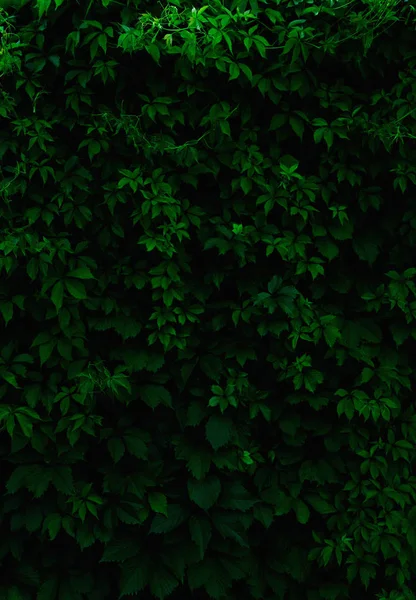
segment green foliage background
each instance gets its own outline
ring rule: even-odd
[[[190,2],[30,0],[0,2],[0,158],[0,321],[1,600],[112,600],[119,598],[333,600],[354,599],[415,600],[416,512],[414,372],[416,301],[415,107],[416,81],[415,16],[412,4],[396,1],[227,0],[194,5]]]

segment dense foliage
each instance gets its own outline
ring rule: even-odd
[[[415,18],[413,5],[395,0],[347,1],[320,0],[216,0],[195,7],[190,1],[90,0],[11,0],[0,2],[0,273],[0,468],[0,600],[113,600],[117,598],[336,600],[352,599],[415,600],[416,546],[415,406],[413,402],[416,325],[416,205],[412,195],[416,181],[415,117],[416,71]]]

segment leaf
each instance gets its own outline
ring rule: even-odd
[[[172,401],[171,394],[164,387],[160,385],[149,384],[145,385],[139,386],[139,392],[143,400],[147,405],[153,409],[157,407],[160,403],[171,408],[172,406]]]
[[[55,346],[55,341],[51,341],[50,343],[44,344],[39,347],[39,353],[40,357],[41,365],[45,364],[52,354],[53,350]]]
[[[187,582],[190,589],[192,591],[202,586],[204,586],[213,575],[212,569],[213,565],[205,561],[192,564],[190,564],[187,570]]]
[[[130,559],[124,563],[121,568],[120,587],[120,593],[119,598],[128,595],[132,595],[144,589],[148,582],[148,575],[150,571],[149,566],[149,559],[145,554],[139,557]]]
[[[81,282],[82,281],[72,280],[65,280],[65,285],[68,291],[71,295],[72,296],[77,299],[87,299],[87,295],[85,287]]]
[[[265,528],[268,529],[272,523],[274,518],[273,512],[271,508],[264,506],[260,506],[256,505],[258,506],[254,506],[254,516],[256,520],[260,521]]]
[[[324,328],[324,336],[326,341],[328,345],[332,348],[338,338],[339,339],[341,336],[339,329],[335,326],[330,325]]]
[[[148,494],[148,499],[150,506],[154,512],[161,513],[168,517],[167,508],[167,500],[165,495],[161,493],[157,492],[152,492]]]
[[[44,521],[42,531],[44,532],[47,528],[51,540],[54,540],[58,534],[61,528],[62,520],[62,516],[58,513],[52,513],[47,515]]]
[[[14,494],[25,485],[27,478],[31,471],[30,467],[26,466],[20,466],[15,468],[13,472],[9,478],[6,484],[6,489],[9,494]]]
[[[2,371],[0,374],[1,377],[11,385],[17,389],[20,389],[16,380],[16,378],[14,374],[8,371]]]
[[[332,506],[325,500],[316,494],[305,494],[304,498],[318,513],[323,514],[330,514],[336,512],[336,509]]]
[[[93,275],[88,267],[84,266],[83,267],[77,268],[67,273],[67,277],[72,277],[80,279],[95,279],[94,275]]]
[[[148,455],[148,448],[144,439],[140,435],[138,432],[137,434],[131,433],[125,433],[123,437],[129,453],[137,458],[141,459],[146,460]]]
[[[322,551],[322,553],[321,554],[324,566],[327,566],[331,558],[333,551],[333,547],[329,546],[326,546]]]
[[[21,414],[17,413],[16,412],[15,416],[21,428],[24,435],[29,438],[32,436],[33,428],[32,422],[25,416]]]
[[[244,530],[242,522],[238,518],[238,516],[227,513],[215,512],[212,517],[215,527],[224,538],[228,538],[234,540],[241,546],[249,549],[249,545],[246,539],[246,534]]]
[[[232,420],[221,415],[214,415],[209,418],[205,428],[206,438],[214,449],[215,451],[229,442],[233,428],[233,424]]]
[[[120,539],[110,540],[106,545],[102,556],[99,562],[101,563],[108,562],[123,562],[136,556],[140,553],[140,547],[134,539],[133,537],[128,539]]]
[[[298,498],[295,503],[295,510],[298,522],[302,524],[306,524],[308,521],[310,516],[310,512],[308,507],[303,501]]]
[[[199,362],[199,366],[208,378],[218,381],[221,372],[223,367],[222,362],[220,358],[212,354],[207,354],[202,356]]]
[[[150,530],[150,533],[160,534],[161,533],[167,533],[174,530],[182,524],[188,518],[189,514],[184,508],[177,504],[169,504],[167,511],[167,516],[157,514],[153,519]]]
[[[187,410],[187,418],[186,425],[195,427],[200,424],[203,419],[206,415],[206,411],[205,407],[202,402],[198,401],[199,400],[194,400],[189,403]]]
[[[63,302],[64,291],[64,287],[62,281],[58,281],[54,286],[52,290],[51,299],[55,306],[58,313],[61,310]]]
[[[199,559],[203,560],[208,544],[212,536],[212,528],[209,520],[201,516],[192,516],[189,521],[189,529],[192,539],[198,547],[200,554]]]
[[[13,316],[13,312],[14,308],[12,302],[0,302],[0,311],[5,321],[6,326]]]
[[[51,482],[55,489],[62,493],[66,495],[71,495],[74,491],[72,472],[71,467],[64,467],[57,467],[53,468],[52,473]]]
[[[201,450],[196,451],[194,450],[191,456],[187,462],[187,467],[191,472],[193,476],[198,480],[202,479],[208,472],[211,464],[211,459],[210,455],[207,451]]]
[[[300,118],[294,117],[289,117],[289,121],[290,125],[295,133],[302,140],[304,132],[305,127],[304,123]]]
[[[112,438],[107,442],[107,446],[114,463],[117,463],[121,459],[125,452],[125,446],[123,442],[120,438]]]
[[[321,240],[316,239],[314,243],[322,255],[329,260],[333,260],[339,253],[339,249],[337,245],[333,242],[327,239]]]
[[[57,592],[58,594],[59,584],[57,577],[48,580],[42,584],[36,596],[36,600],[56,600]]]
[[[159,600],[163,600],[171,594],[179,584],[179,581],[164,566],[159,563],[155,570],[152,573],[150,580],[150,588],[152,595],[159,599]]]
[[[223,485],[223,493],[220,504],[221,508],[232,510],[236,510],[244,512],[249,510],[258,502],[242,484],[238,482],[230,483],[226,481]]]
[[[207,510],[213,506],[220,496],[221,490],[221,484],[219,478],[212,475],[201,481],[193,480],[188,480],[188,488],[189,498],[199,506],[205,510]]]
[[[362,370],[361,377],[361,381],[362,383],[366,383],[370,381],[374,375],[374,371],[371,369],[367,367],[366,367]]]

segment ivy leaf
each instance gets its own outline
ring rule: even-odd
[[[213,506],[218,499],[221,492],[221,483],[217,476],[208,476],[207,478],[201,481],[192,480],[188,480],[188,488],[189,498],[199,506],[205,510],[207,510]]]
[[[201,516],[192,516],[189,522],[189,529],[192,539],[198,547],[200,554],[200,560],[203,560],[207,547],[212,536],[212,528],[209,520]]]
[[[64,494],[69,495],[73,493],[74,489],[72,473],[71,467],[66,467],[57,467],[53,468],[52,473],[51,482],[55,489]]]
[[[148,500],[151,508],[155,512],[163,514],[167,517],[168,516],[167,507],[167,500],[165,495],[161,493],[157,492],[151,492],[148,496]]]
[[[0,375],[1,377],[11,385],[17,389],[21,389],[18,385],[16,378],[14,374],[8,371],[2,371]]]
[[[59,587],[59,583],[57,578],[53,578],[48,580],[42,584],[36,596],[36,600],[55,600]]]
[[[210,454],[206,451],[202,450],[193,451],[191,456],[187,462],[187,467],[191,472],[193,476],[198,480],[200,480],[208,473],[211,463],[211,458]]]
[[[310,516],[310,512],[308,507],[301,499],[297,498],[294,506],[298,522],[302,524],[306,524],[308,521]]]
[[[254,518],[259,521],[267,530],[273,522],[274,517],[272,509],[268,507],[264,506],[260,506],[256,505],[254,508]]]
[[[177,504],[169,504],[167,511],[167,516],[157,514],[153,519],[150,530],[150,533],[160,534],[165,533],[172,531],[181,525],[189,516],[189,512]]]
[[[227,513],[215,512],[212,517],[215,527],[224,538],[229,538],[235,541],[240,545],[246,548],[249,547],[243,525],[236,515]]]
[[[140,553],[140,548],[134,538],[130,538],[126,539],[117,539],[109,541],[106,545],[102,556],[99,562],[101,563],[108,562],[123,562],[128,559],[135,557]]]
[[[0,302],[0,311],[2,314],[5,321],[6,326],[12,318],[14,309],[12,302]]]
[[[202,356],[199,362],[200,369],[205,373],[205,375],[209,378],[215,381],[218,381],[219,376],[222,371],[222,362],[220,358],[212,354],[208,354]]]
[[[294,117],[289,117],[289,121],[290,125],[295,133],[302,140],[304,132],[305,127],[304,123],[300,118]]]
[[[56,341],[52,341],[46,344],[42,344],[39,348],[39,353],[40,357],[41,365],[45,364],[52,354],[54,348],[56,344]]]
[[[15,415],[24,435],[29,438],[32,436],[33,430],[33,426],[31,421],[25,416],[21,414],[17,413]]]
[[[67,277],[72,277],[80,279],[95,279],[94,275],[93,275],[88,267],[84,266],[83,267],[77,268],[67,273]]]
[[[58,313],[61,310],[63,302],[64,291],[64,287],[62,281],[58,281],[54,286],[52,290],[51,299],[55,306]]]
[[[148,455],[148,448],[145,441],[138,431],[133,433],[132,429],[130,432],[126,432],[123,437],[129,453],[137,458],[141,459],[146,460]]]
[[[45,518],[42,531],[44,532],[47,528],[51,540],[54,540],[58,534],[61,528],[62,520],[62,516],[58,513],[51,513]]]
[[[206,438],[214,449],[215,451],[229,442],[233,428],[233,424],[232,420],[221,415],[214,415],[209,418],[205,429],[206,433]]]
[[[87,295],[85,287],[81,282],[82,281],[72,280],[65,280],[65,285],[68,291],[71,295],[72,296],[77,299],[87,299]]]
[[[143,590],[146,586],[148,582],[148,575],[150,571],[149,559],[144,555],[137,558],[133,558],[126,561],[121,567],[120,588],[120,592],[119,599],[127,595],[132,595]]]
[[[339,337],[340,339],[341,335],[340,331],[336,326],[330,325],[324,328],[324,336],[326,341],[328,345],[332,348],[336,341]]]
[[[107,445],[109,452],[115,464],[121,459],[125,452],[125,446],[123,442],[120,438],[115,438],[115,437],[108,440]]]
[[[304,498],[318,513],[323,514],[330,514],[336,512],[336,509],[332,506],[325,500],[316,494],[305,494]]]
[[[159,563],[155,570],[152,572],[150,580],[150,588],[152,595],[159,599],[159,600],[163,600],[171,594],[179,584],[179,581],[164,566]]]
[[[162,404],[171,408],[172,408],[172,400],[171,395],[162,385],[156,385],[150,384],[148,385],[139,386],[139,392],[143,400],[147,405],[153,409],[157,407],[160,404]]]

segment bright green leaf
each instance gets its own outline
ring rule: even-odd
[[[159,513],[163,514],[168,517],[167,506],[167,499],[165,495],[161,493],[157,492],[150,492],[148,498],[149,504],[153,511]]]

